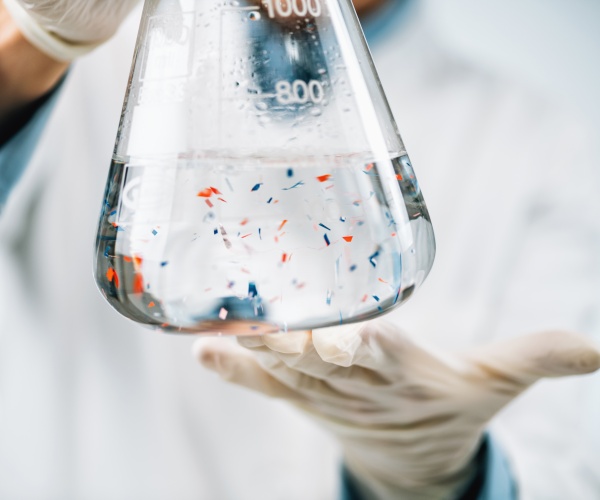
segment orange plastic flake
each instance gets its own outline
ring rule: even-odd
[[[152,301],[148,304],[148,308],[154,308],[156,305],[154,301]]]
[[[124,256],[123,258],[125,262],[130,263],[132,262],[132,258],[128,256]]]
[[[247,218],[243,219],[240,223],[241,226],[243,226],[247,224],[249,220],[250,219]]]
[[[142,265],[144,259],[138,256],[134,256],[133,258],[135,267],[138,268]]]
[[[220,197],[217,199],[222,202],[226,203],[228,202],[224,199]]]
[[[288,259],[288,255],[287,253],[283,253],[282,258],[282,262],[285,263]]]
[[[162,325],[161,323],[161,328],[165,328],[170,326],[170,324],[168,323],[163,323]]]
[[[378,282],[379,281],[382,283],[386,284],[389,283],[381,278],[378,278]]]
[[[397,174],[396,177],[397,180],[402,181],[403,179],[402,175],[401,174]]]
[[[118,275],[114,269],[113,268],[109,268],[106,274],[107,279],[111,282],[113,282],[116,288],[119,288],[119,279]]]
[[[283,220],[279,227],[278,226],[278,231],[279,231],[287,224],[288,220]]]
[[[144,288],[144,284],[142,275],[140,274],[135,274],[134,279],[133,290],[135,294],[139,294],[143,293]]]
[[[331,174],[324,174],[326,175],[318,176],[317,179],[320,182],[325,182],[331,178]]]
[[[343,239],[347,242],[352,242],[353,240],[353,236],[344,236]]]
[[[373,170],[371,169],[375,166],[373,165],[375,164],[371,163],[366,166],[366,171],[368,171]]]
[[[212,196],[213,194],[213,192],[211,188],[208,188],[201,191],[196,195],[199,197],[203,197],[208,198]]]

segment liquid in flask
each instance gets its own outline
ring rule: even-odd
[[[382,314],[404,302],[424,280],[432,265],[435,249],[432,226],[420,188],[381,89],[352,6],[347,0],[270,0],[263,2],[166,1],[148,0],[145,7],[132,74],[107,185],[99,224],[95,265],[95,278],[104,296],[118,312],[137,322],[173,332],[212,332],[239,335],[315,328],[366,320]]]

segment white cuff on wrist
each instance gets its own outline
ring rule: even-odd
[[[69,62],[91,51],[101,44],[101,42],[89,43],[84,43],[70,42],[46,30],[15,0],[3,0],[6,8],[23,35],[30,43],[49,56],[58,61]]]

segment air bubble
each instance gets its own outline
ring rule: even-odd
[[[261,15],[260,12],[256,11],[253,11],[248,14],[248,18],[252,21],[257,21],[261,19]]]

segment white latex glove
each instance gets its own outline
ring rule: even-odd
[[[33,45],[56,60],[63,61],[70,61],[94,49],[113,35],[123,20],[139,0],[3,0],[7,9],[23,34]]]
[[[200,339],[195,345],[195,354],[204,366],[219,373],[224,379],[271,396],[289,400],[321,422],[335,434],[342,443],[347,467],[359,481],[365,499],[433,499],[452,498],[465,487],[474,472],[473,457],[479,446],[486,424],[499,410],[540,378],[565,376],[592,372],[600,367],[600,351],[582,336],[560,332],[549,332],[526,336],[465,352],[443,355],[417,345],[395,326],[379,320],[364,324],[318,330],[238,339],[245,349],[224,339]]]

